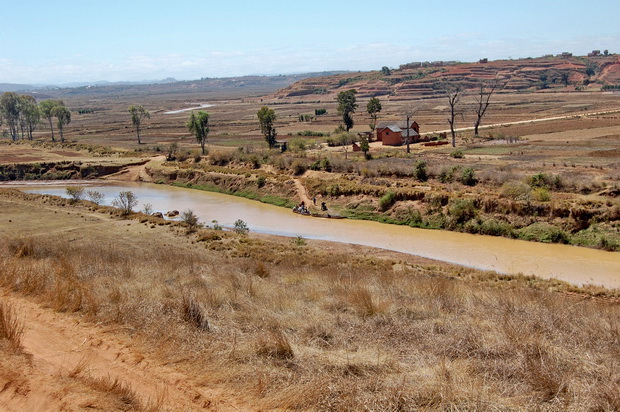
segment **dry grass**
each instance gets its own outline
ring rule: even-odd
[[[8,342],[10,348],[16,350],[21,349],[21,338],[23,334],[23,323],[18,318],[12,306],[3,302],[0,302],[0,341],[4,340]]]
[[[10,290],[37,297],[59,311],[74,312],[101,323],[124,325],[167,361],[209,386],[233,387],[262,409],[344,410],[616,410],[620,401],[620,374],[616,365],[620,352],[619,306],[552,293],[528,278],[505,280],[475,271],[428,267],[317,250],[310,246],[291,248],[290,243],[229,235],[203,243],[181,242],[187,237],[181,233],[173,247],[167,247],[169,228],[148,229],[138,238],[102,231],[88,234],[88,242],[72,242],[64,235],[23,238],[18,241],[29,245],[27,253],[18,253],[10,240],[0,245],[0,282]],[[99,390],[111,391],[123,406],[136,407],[135,393],[126,385],[113,379],[91,378],[83,366],[73,374]]]

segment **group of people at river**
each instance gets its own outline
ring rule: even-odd
[[[300,204],[293,207],[293,212],[302,214],[306,215],[310,215],[311,213],[304,203],[306,202],[302,200]],[[321,202],[321,209],[322,211],[326,211],[328,210],[327,206],[325,202]],[[313,201],[313,202],[316,207],[317,202],[315,197],[314,196]]]

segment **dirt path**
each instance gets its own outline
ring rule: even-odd
[[[86,382],[95,379],[119,380],[130,386],[137,396],[142,409],[161,410],[208,411],[248,410],[249,408],[236,406],[223,392],[203,387],[190,378],[144,355],[128,340],[114,333],[113,329],[96,326],[73,317],[44,308],[24,298],[3,293],[2,300],[15,308],[25,326],[22,341],[23,349],[31,359],[32,368],[22,373],[21,388],[12,390],[0,389],[0,409],[11,411],[81,410],[86,405],[96,404],[92,394],[81,394],[66,389],[68,378],[82,379]]]
[[[166,156],[162,155],[153,158],[149,161],[144,164],[140,165],[133,166],[129,166],[120,171],[116,173],[105,176],[104,179],[124,181],[137,182],[152,182],[153,180],[151,176],[147,173],[146,169],[157,163],[165,162]]]
[[[305,188],[302,183],[298,179],[294,179],[294,183],[297,191],[297,194],[301,201],[305,202],[305,204],[309,207],[313,205],[313,200],[308,197],[307,192]]]
[[[620,112],[620,109],[614,109],[605,111],[585,113],[581,114],[573,114],[567,115],[533,119],[509,122],[491,124],[489,125],[481,125],[479,129],[486,129],[514,125],[527,124],[551,121],[557,120],[561,120],[578,117],[584,117],[608,114],[616,113]],[[450,128],[445,130],[438,130],[422,133],[422,135],[425,135],[441,133],[450,133]],[[474,130],[474,127],[466,127],[464,128],[459,128],[455,129],[455,132],[469,131]]]

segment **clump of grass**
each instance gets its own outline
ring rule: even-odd
[[[181,308],[183,319],[190,324],[202,331],[209,331],[210,327],[208,319],[206,315],[206,311],[203,307],[197,300],[194,295],[187,292],[185,292],[182,297]]]
[[[263,278],[267,278],[270,276],[270,272],[266,265],[262,262],[260,261],[258,262],[257,262],[255,267],[254,270],[254,274],[259,277],[265,279]]]
[[[8,341],[10,347],[15,350],[21,348],[21,340],[23,333],[23,323],[18,318],[12,306],[3,302],[0,302],[0,340],[4,340]]]
[[[282,331],[278,330],[264,335],[259,338],[258,343],[257,354],[270,359],[281,360],[290,360],[295,357],[293,349],[287,337]]]

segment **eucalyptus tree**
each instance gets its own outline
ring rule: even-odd
[[[60,137],[60,141],[64,143],[64,136],[63,132],[64,126],[71,122],[71,113],[67,107],[63,105],[58,105],[53,107],[52,111],[52,115],[57,118],[57,126],[59,131]]]
[[[261,132],[269,146],[269,148],[273,148],[276,143],[276,130],[274,126],[274,123],[276,119],[276,115],[273,109],[268,108],[267,106],[263,106],[257,113],[257,116],[259,120]]]
[[[371,121],[370,125],[371,131],[374,131],[376,126],[378,114],[382,109],[381,103],[379,99],[377,97],[373,97],[369,99],[367,106],[367,112],[371,117]]]
[[[4,92],[0,98],[0,114],[6,121],[12,140],[15,141],[18,139],[18,135],[20,114],[20,100],[18,95],[13,92]]]
[[[199,111],[195,114],[192,110],[189,119],[186,125],[189,131],[195,135],[197,141],[201,146],[202,151],[202,155],[206,155],[205,147],[210,129],[209,126],[209,113],[203,111]]]
[[[354,89],[349,90],[340,92],[337,97],[338,105],[338,112],[342,117],[345,128],[347,132],[353,127],[354,121],[352,116],[358,106],[356,102],[355,94],[358,92]]]
[[[129,113],[131,114],[131,118],[132,124],[135,127],[137,136],[138,144],[141,144],[140,135],[140,130],[142,123],[144,119],[150,119],[150,114],[148,110],[147,110],[141,105],[135,106],[133,105],[128,108]]]
[[[24,129],[27,134],[29,140],[33,140],[33,133],[39,123],[41,118],[39,109],[37,105],[36,100],[33,96],[27,95],[23,95],[19,97],[20,107],[20,126],[22,130],[22,139],[23,137]]]
[[[52,119],[54,118],[54,114],[52,112],[55,106],[64,106],[64,102],[61,100],[55,100],[47,99],[49,100],[44,100],[39,103],[39,107],[40,115],[49,122],[51,133],[51,138],[54,143],[55,141],[54,135],[53,124]]]

